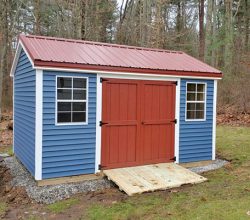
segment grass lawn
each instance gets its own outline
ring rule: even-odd
[[[160,192],[144,194],[132,197],[120,202],[110,205],[104,205],[100,204],[91,206],[88,210],[88,219],[96,220],[135,219],[170,219],[187,220],[191,219],[212,220],[220,220],[224,219],[239,220],[250,220],[250,187],[250,128],[244,127],[233,127],[219,126],[217,129],[217,152],[221,158],[225,158],[231,161],[229,165],[216,171],[212,171],[204,174],[210,181],[193,186],[188,186],[177,189],[170,193],[164,191]]]
[[[69,199],[57,202],[53,204],[48,205],[48,210],[49,210],[54,213],[61,213],[72,207],[74,205],[78,204],[79,202],[80,201],[75,198],[70,198],[72,199]]]

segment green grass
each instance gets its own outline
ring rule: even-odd
[[[14,155],[13,148],[11,145],[10,147],[7,152],[7,153],[9,156],[13,156]]]
[[[143,219],[172,219],[185,220],[189,219],[216,220],[239,220],[249,220],[250,218],[246,213],[250,210],[250,128],[244,127],[232,127],[220,126],[217,130],[217,151],[221,157],[230,160],[231,164],[218,170],[209,172],[203,175],[210,180],[204,183],[192,186],[184,187],[180,188],[180,192],[174,193],[158,192],[150,194],[144,194],[128,198],[124,201],[109,205],[104,205],[100,204],[92,206],[88,211],[88,219],[96,220],[103,219],[108,220]]]
[[[59,201],[55,203],[51,204],[47,206],[48,210],[54,213],[61,213],[72,207],[74,205],[78,204],[79,202],[79,200],[75,198],[70,198],[72,199],[62,200],[64,201]]]
[[[250,160],[250,127],[235,127],[219,126],[217,129],[217,153],[225,158],[229,160],[232,160],[234,166],[235,165],[240,165],[245,162]]]
[[[5,214],[7,210],[7,204],[3,202],[0,202],[0,217],[5,215]]]
[[[0,147],[0,153],[6,153],[11,156],[13,156],[14,152],[13,154],[13,148],[11,145],[9,146]]]

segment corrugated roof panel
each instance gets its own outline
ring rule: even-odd
[[[161,71],[161,74],[164,74],[164,71],[174,71],[196,73],[218,74],[218,77],[221,77],[221,71],[214,68],[182,52],[157,49],[143,48],[112,44],[92,42],[88,41],[72,40],[57,38],[46,37],[27,35],[29,36],[20,35],[20,39],[24,45],[35,64],[49,66],[53,67],[57,63],[65,67],[74,68],[73,64],[77,64],[75,68],[86,65],[109,67],[110,70],[117,71],[119,66],[120,69],[127,68],[127,71],[133,72],[133,69],[141,69],[142,74],[144,70]]]

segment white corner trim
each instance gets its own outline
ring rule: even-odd
[[[30,56],[29,55],[29,54],[25,48],[22,42],[19,40],[16,51],[14,59],[12,65],[10,73],[10,76],[13,77],[15,73],[19,58],[22,48],[23,49],[29,60],[32,66],[33,69],[34,67],[34,63]]]
[[[177,119],[177,123],[175,125],[175,143],[174,147],[176,160],[175,163],[179,163],[179,137],[180,121],[180,93],[181,81],[179,78],[177,81],[176,91],[176,95],[175,112],[175,118]]]
[[[36,94],[35,123],[35,179],[37,180],[41,180],[42,178],[42,138],[43,122],[42,124],[43,118],[43,71],[41,70],[36,70]]]
[[[212,160],[215,160],[216,156],[216,118],[217,110],[216,112],[217,102],[217,80],[214,80],[214,85],[213,102],[213,126],[212,143]]]
[[[101,128],[99,125],[99,121],[101,121],[102,115],[102,83],[100,82],[100,78],[101,78],[99,74],[97,74],[97,80],[96,87],[97,85],[96,94],[96,143],[95,168],[95,173],[96,173],[100,172],[99,168],[99,164],[101,164]]]
[[[13,112],[12,110],[13,114],[13,128],[12,143],[12,148],[14,155],[15,153],[15,79],[13,76],[12,85],[12,102],[13,108],[12,106]]]

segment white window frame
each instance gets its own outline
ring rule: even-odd
[[[206,113],[207,97],[207,83],[203,82],[195,82],[190,81],[186,82],[186,94],[185,94],[186,96],[185,103],[186,101],[185,106],[185,121],[189,121],[187,122],[194,121],[206,121]],[[205,86],[204,90],[205,88],[204,95],[204,101],[188,101],[187,99],[188,87],[187,89],[188,85],[187,87],[188,84],[196,84],[197,87],[197,84],[202,84]],[[187,104],[190,103],[204,103],[204,118],[202,119],[188,119],[187,116]]]
[[[88,96],[89,90],[89,86],[88,77],[76,76],[71,76],[57,75],[56,78],[56,83],[55,87],[56,91],[55,104],[55,125],[57,126],[74,125],[88,125],[88,102],[89,98]],[[68,122],[58,123],[57,117],[58,113],[57,106],[58,106],[58,99],[57,90],[61,88],[56,87],[58,86],[57,85],[58,78],[62,78],[60,77],[65,78],[71,78],[72,80],[72,91],[74,90],[73,85],[73,79],[82,78],[82,79],[86,79],[86,116],[86,121],[84,122]],[[60,100],[59,102],[71,102],[73,101],[71,100]],[[72,102],[85,102],[85,101],[81,100],[75,100]],[[76,90],[79,88],[75,88]]]

